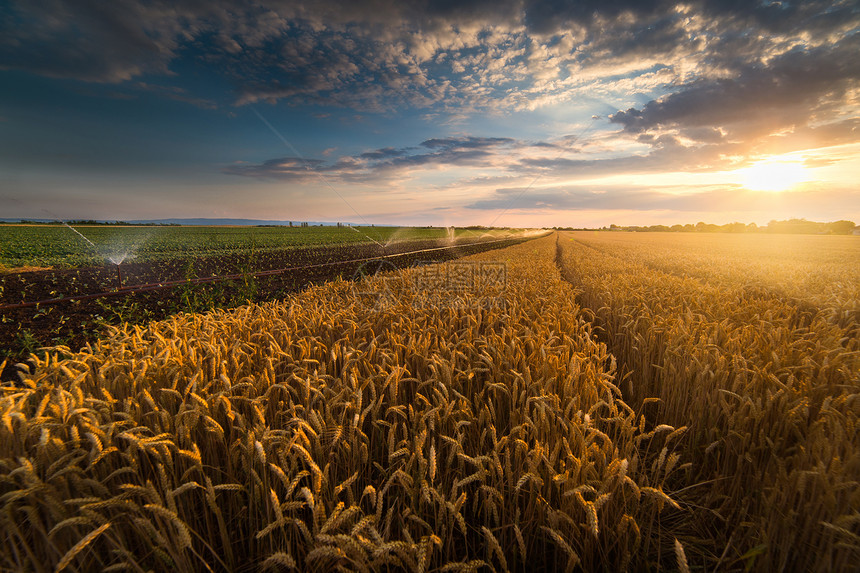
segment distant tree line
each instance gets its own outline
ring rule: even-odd
[[[575,228],[570,227],[564,228],[555,227],[555,229],[639,232],[671,232],[704,233],[760,233],[849,235],[855,232],[856,226],[853,221],[843,220],[826,223],[810,221],[803,219],[791,219],[782,221],[772,220],[765,226],[759,226],[755,223],[746,224],[737,222],[720,225],[699,222],[695,225],[691,224],[680,225],[620,226],[615,224],[597,229]]]
[[[65,223],[72,225],[118,225],[127,226],[132,224],[125,221],[115,221],[111,222],[107,221],[87,220],[70,220]],[[63,221],[56,221],[55,223],[63,224]]]
[[[142,223],[131,223],[124,221],[73,220],[62,221],[58,220],[49,221],[43,220],[34,220],[22,219],[16,223],[4,223],[8,224],[47,225],[60,225],[65,224],[75,226],[84,225],[91,226],[95,225],[102,226],[180,226],[180,223],[156,223],[152,222]]]

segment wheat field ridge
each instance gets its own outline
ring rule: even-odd
[[[437,267],[411,269],[354,283],[337,279],[279,301],[202,314],[182,314],[144,327],[123,325],[80,354],[57,348],[19,386],[2,388],[0,436],[1,569],[21,571],[393,571],[848,570],[860,560],[860,456],[858,452],[860,346],[857,321],[860,250],[852,237],[726,237],[562,232]],[[422,291],[420,278],[449,276],[459,265],[504,265],[504,282],[476,282],[467,290],[442,281]]]

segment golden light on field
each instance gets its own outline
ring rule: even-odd
[[[779,192],[787,190],[796,185],[805,181],[810,177],[806,169],[799,161],[769,160],[758,162],[750,167],[738,171],[743,186],[754,191],[764,191]]]

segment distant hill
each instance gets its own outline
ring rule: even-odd
[[[291,221],[279,220],[234,219],[232,218],[190,218],[186,219],[178,218],[172,218],[168,219],[140,220],[135,220],[127,221],[131,224],[185,225],[202,226],[221,226],[225,225],[242,226],[271,225],[279,225],[288,226]],[[336,225],[338,222],[328,222],[308,221],[308,225],[323,225],[327,226]],[[292,222],[294,226],[298,226],[304,221],[294,220]]]
[[[167,219],[128,220],[119,222],[135,225],[178,225],[201,226],[248,226],[269,225],[288,226],[291,221],[277,220],[267,220],[220,218],[171,218]],[[0,222],[7,223],[31,222],[36,223],[54,223],[57,219],[31,218],[0,218]],[[116,220],[94,220],[85,222],[75,221],[74,224],[115,224]],[[308,225],[316,226],[320,225],[329,226],[337,225],[337,222],[330,222],[308,221]],[[295,226],[299,226],[306,221],[295,220],[291,222]],[[343,223],[353,226],[360,226],[353,223]]]

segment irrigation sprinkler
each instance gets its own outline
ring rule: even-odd
[[[121,285],[122,278],[119,264],[115,263],[117,268],[117,276],[121,286],[117,290],[104,292],[69,296],[43,300],[6,304],[0,304],[0,312],[69,302],[81,300],[89,300],[169,289],[180,285],[212,283],[241,278],[246,275],[242,273],[219,276],[205,277],[125,286]],[[324,268],[341,265],[360,264],[372,261],[378,261],[380,257],[364,257],[362,258],[350,259],[275,269],[250,273],[255,278],[278,275],[290,272]],[[388,260],[406,258],[420,254],[436,253],[460,247],[448,246],[441,246],[407,251],[399,253],[386,254],[381,258]],[[503,243],[517,239],[511,238],[484,241],[476,241],[473,245],[477,246]]]
[[[121,269],[120,264],[121,266],[121,261],[116,263],[115,264],[117,276],[117,291],[121,290],[123,288],[123,284]]]

